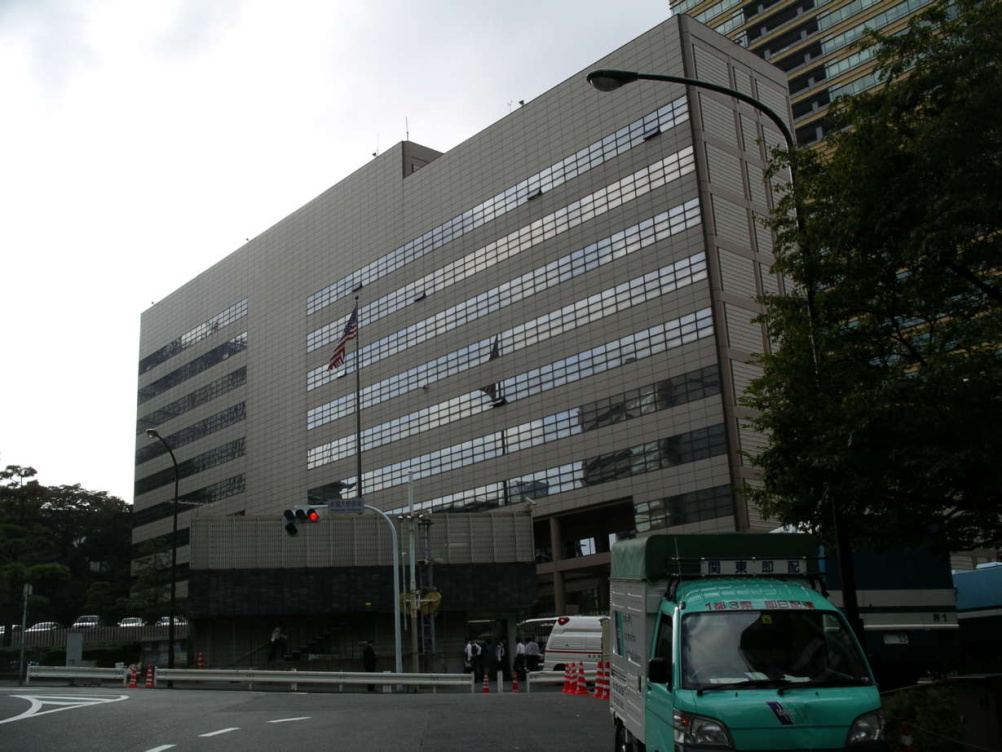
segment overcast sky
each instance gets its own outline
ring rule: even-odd
[[[36,0],[0,0],[0,247],[3,275],[0,290],[0,465],[33,465],[43,485],[79,484],[132,501],[140,315],[146,308],[363,165],[373,155],[406,138],[445,152],[510,112],[668,17],[667,0]]]

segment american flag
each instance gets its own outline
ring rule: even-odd
[[[332,370],[341,366],[345,362],[347,344],[356,337],[358,328],[358,306],[357,302],[354,308],[337,343],[328,365],[328,370]]]
[[[493,383],[479,388],[484,393],[490,398],[492,402],[496,402],[498,397],[498,383]],[[495,360],[501,357],[500,346],[500,334],[494,341],[489,355],[488,362]]]

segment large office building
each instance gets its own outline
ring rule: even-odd
[[[672,0],[672,12],[689,14],[787,73],[797,141],[803,145],[818,143],[826,134],[828,106],[838,97],[859,93],[877,85],[874,48],[861,49],[856,45],[870,29],[893,35],[904,28],[912,16],[930,4],[933,0],[752,0]]]
[[[331,560],[293,553],[314,531],[290,539],[283,530],[283,509],[357,497],[392,517],[411,508],[429,515],[529,520],[529,538],[517,523],[505,528],[506,552],[491,553],[497,566],[531,566],[532,588],[513,577],[511,618],[605,609],[610,539],[654,531],[748,531],[766,527],[741,491],[753,474],[744,455],[762,444],[745,423],[738,396],[758,372],[751,360],[768,346],[756,297],[782,284],[770,273],[772,237],[760,221],[773,205],[764,177],[769,146],[785,143],[778,129],[756,109],[721,93],[643,81],[606,94],[589,87],[583,70],[444,154],[408,141],[391,148],[149,309],[142,316],[134,509],[136,550],[171,539],[175,470],[164,443],[174,450],[179,479],[179,588],[195,619],[219,616],[219,600],[203,592],[230,578],[229,609],[249,603],[256,578],[290,567],[323,567]],[[677,73],[740,90],[780,113],[790,113],[784,73],[687,16],[680,14],[591,66]],[[490,527],[472,527],[465,544],[455,524],[440,556],[465,545],[469,563],[490,546]],[[467,598],[463,620],[490,619],[491,604]],[[357,305],[357,330],[342,360],[334,355]],[[268,613],[291,590],[272,578]],[[363,533],[375,545],[379,521]],[[449,611],[450,594],[442,585],[442,610]],[[365,606],[388,609],[391,597]]]

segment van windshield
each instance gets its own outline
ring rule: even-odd
[[[692,613],[684,617],[681,627],[682,687],[699,689],[725,685],[770,686],[824,685],[831,686],[869,684],[871,680],[866,664],[840,615],[831,612],[811,611],[742,611]]]

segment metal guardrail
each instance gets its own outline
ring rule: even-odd
[[[285,684],[295,691],[299,684],[316,685],[377,685],[387,691],[396,686],[430,686],[435,693],[438,687],[468,687],[473,694],[479,686],[472,673],[406,673],[334,672],[283,670],[234,669],[179,669],[157,668],[153,675],[153,687],[162,686],[164,682],[217,682],[246,683],[249,690],[256,684]],[[131,668],[64,667],[29,665],[26,684],[33,679],[82,679],[115,680],[127,686]],[[560,684],[566,680],[564,671],[537,671],[526,673],[525,692],[531,692],[532,684]],[[144,683],[145,667],[137,667],[137,682]],[[597,671],[584,671],[586,681],[595,681]]]
[[[30,684],[31,678],[61,678],[74,680],[78,679],[119,680],[123,685],[127,684],[129,671],[127,668],[66,667],[29,665],[27,672],[26,683]]]
[[[383,687],[408,686],[430,686],[435,693],[438,687],[448,686],[469,687],[472,693],[476,688],[472,674],[428,673],[423,674],[352,672],[291,671],[244,669],[177,669],[157,668],[153,676],[153,687],[162,686],[164,682],[224,682],[247,683],[249,690],[256,684],[287,684],[295,691],[299,684],[326,685],[377,685]],[[127,686],[130,668],[63,667],[30,665],[27,674],[27,684],[33,679],[105,679],[118,680]],[[144,670],[141,666],[137,671],[137,681],[144,682]]]
[[[154,684],[165,681],[212,681],[247,682],[249,689],[256,683],[289,684],[294,691],[300,684],[410,686],[431,686],[434,693],[441,686],[468,686],[472,692],[476,689],[471,674],[432,673],[414,674],[385,672],[381,673],[359,672],[337,672],[264,670],[178,669],[157,669]]]

